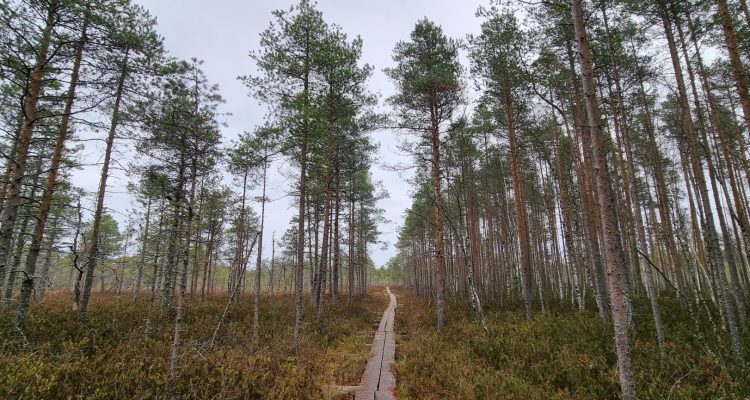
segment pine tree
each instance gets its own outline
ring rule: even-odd
[[[397,109],[397,126],[418,134],[421,145],[429,144],[431,151],[431,170],[433,185],[433,198],[435,213],[436,287],[437,293],[437,326],[441,330],[445,323],[445,278],[445,250],[441,185],[443,179],[441,171],[441,136],[444,124],[451,119],[454,111],[461,103],[461,84],[460,80],[461,68],[458,58],[458,42],[445,36],[441,27],[424,18],[416,23],[409,42],[399,42],[394,49],[393,58],[397,65],[384,71],[397,85],[397,94],[390,98],[389,102]]]

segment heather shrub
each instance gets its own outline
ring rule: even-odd
[[[400,293],[396,324],[396,330],[400,332],[397,341],[396,379],[401,399],[619,399],[619,385],[611,322],[603,323],[593,307],[582,313],[551,303],[547,312],[539,312],[530,320],[525,319],[522,304],[488,305],[485,311],[491,334],[489,338],[485,335],[467,302],[459,300],[448,302],[449,323],[443,332],[435,330],[435,307],[424,299],[408,293]],[[686,311],[670,298],[662,300],[668,351],[662,358],[657,345],[649,305],[637,302],[634,309],[635,330],[632,336],[632,355],[639,398],[697,399],[701,398],[744,399],[750,394],[750,369],[734,364],[728,347],[729,339],[718,332],[718,342],[727,344],[714,349],[706,348],[697,338],[696,329]],[[711,326],[703,325],[699,328],[703,333],[713,332]]]
[[[67,294],[55,294],[35,306],[31,312],[23,335],[13,329],[10,314],[0,318],[0,399],[142,399],[165,398],[204,399],[314,399],[330,397],[321,390],[326,385],[357,385],[364,369],[372,337],[372,326],[387,305],[387,298],[377,291],[349,305],[345,298],[334,305],[327,298],[326,315],[321,325],[307,298],[300,352],[295,355],[291,350],[294,321],[294,301],[292,296],[262,297],[260,312],[260,342],[255,344],[252,337],[252,296],[243,297],[231,307],[213,345],[209,343],[227,300],[222,296],[211,297],[205,302],[192,298],[184,319],[179,376],[174,381],[169,378],[169,365],[174,328],[172,314],[162,316],[156,304],[148,325],[149,303],[146,299],[132,303],[128,296],[93,295],[87,326],[79,325]]]

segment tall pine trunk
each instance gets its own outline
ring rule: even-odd
[[[739,95],[745,121],[745,126],[750,137],[750,93],[748,88],[748,84],[746,70],[742,63],[742,59],[740,55],[740,48],[734,26],[733,19],[726,0],[715,0],[718,6],[718,10],[733,76],[738,95]],[[743,11],[747,12],[747,7],[745,6]]]
[[[625,268],[625,257],[620,240],[614,193],[608,169],[600,109],[596,93],[596,85],[593,67],[593,56],[587,37],[582,0],[573,0],[571,4],[572,15],[579,54],[579,58],[589,124],[591,131],[591,142],[596,174],[595,182],[597,187],[603,238],[615,335],[622,399],[629,400],[635,399],[635,385],[632,368],[628,335],[628,321],[622,272]]]
[[[23,106],[23,118],[12,157],[8,162],[12,164],[10,177],[4,199],[3,208],[0,214],[0,277],[4,277],[6,266],[10,258],[13,233],[24,180],[26,172],[27,162],[34,124],[37,119],[37,109],[45,81],[45,77],[48,67],[48,54],[51,41],[52,31],[57,22],[58,0],[51,0],[48,6],[48,11],[39,44],[39,48],[36,55],[34,67],[31,74]]]
[[[521,171],[521,157],[515,127],[513,104],[510,93],[506,93],[504,99],[511,152],[511,169],[514,187],[516,215],[518,234],[518,239],[520,248],[521,262],[522,295],[525,307],[526,318],[530,319],[533,314],[532,304],[533,300],[532,286],[531,251],[529,236],[528,217],[527,213],[523,179]]]
[[[673,67],[677,84],[678,94],[682,117],[682,123],[686,133],[690,163],[696,184],[698,197],[703,206],[702,229],[706,246],[707,260],[717,280],[716,287],[720,300],[720,306],[723,312],[732,343],[732,349],[735,356],[739,361],[743,359],[742,349],[734,314],[729,297],[729,292],[724,265],[724,258],[720,246],[712,209],[698,148],[698,138],[692,119],[687,92],[677,49],[668,12],[662,4],[661,13],[662,21],[668,44]]]
[[[170,366],[170,378],[174,379],[177,375],[177,371],[179,360],[179,354],[181,343],[181,337],[182,321],[184,317],[185,301],[185,297],[188,280],[189,252],[190,252],[192,233],[192,223],[194,211],[197,174],[196,160],[193,160],[191,168],[191,187],[188,201],[187,216],[185,231],[185,242],[182,251],[182,267],[180,273],[180,280],[178,289],[177,304],[174,326],[174,333]]]
[[[142,244],[136,275],[135,285],[134,285],[132,301],[135,302],[141,289],[141,285],[143,270],[145,266],[145,262],[149,237],[150,218],[151,214],[152,197],[149,196],[147,202],[147,206],[145,218],[145,224],[143,236],[141,240]]]
[[[36,225],[33,233],[29,251],[26,257],[24,276],[16,314],[14,324],[19,329],[23,329],[31,294],[34,288],[36,267],[44,237],[45,228],[51,207],[53,194],[57,184],[58,173],[69,131],[70,119],[75,98],[84,49],[87,40],[88,16],[84,16],[82,31],[76,50],[65,107],[55,145],[43,194],[36,217]]]
[[[260,299],[261,277],[262,251],[264,229],[266,194],[267,173],[268,163],[268,156],[267,152],[264,154],[263,165],[262,189],[261,206],[261,210],[260,229],[258,235],[258,249],[256,266],[254,310],[253,319],[253,338],[256,345],[259,343],[259,307]]]
[[[310,44],[308,41],[305,56],[305,67],[307,67],[304,73],[303,84],[303,94],[304,99],[303,122],[300,154],[299,193],[298,225],[297,240],[297,262],[295,276],[295,321],[293,343],[293,347],[296,354],[299,351],[300,333],[303,315],[303,297],[302,299],[304,281],[303,277],[304,271],[305,219],[305,211],[306,201],[308,141],[309,127],[308,113],[309,101],[309,83],[310,76],[309,65],[309,48]]]
[[[437,120],[437,111],[434,105],[431,108],[432,119],[431,136],[432,162],[431,169],[433,189],[435,220],[435,276],[437,311],[437,325],[438,329],[444,328],[446,317],[445,302],[446,298],[445,289],[445,247],[443,235],[441,180],[440,153],[440,137],[439,126]]]
[[[116,90],[114,105],[108,136],[106,140],[106,145],[98,190],[97,200],[91,232],[91,237],[84,267],[85,274],[83,290],[81,294],[80,303],[78,309],[80,321],[85,322],[87,317],[88,304],[93,283],[98,256],[99,238],[102,217],[104,209],[104,201],[114,141],[120,117],[120,108],[124,89],[124,85],[128,72],[127,68],[128,58],[128,52],[126,51],[122,64]]]

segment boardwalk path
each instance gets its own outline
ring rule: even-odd
[[[395,360],[395,339],[393,331],[396,305],[396,297],[391,292],[389,288],[386,288],[390,298],[390,302],[388,307],[383,314],[380,324],[374,338],[367,365],[360,384],[359,388],[356,393],[355,399],[360,400],[382,400],[395,399],[396,382],[392,369],[392,365]]]

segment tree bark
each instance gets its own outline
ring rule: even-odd
[[[182,250],[183,254],[182,261],[182,270],[180,273],[180,280],[177,299],[177,307],[174,326],[174,333],[170,366],[170,378],[174,379],[177,375],[177,371],[179,360],[179,354],[181,342],[181,329],[185,306],[184,299],[186,293],[188,278],[189,255],[192,235],[192,230],[193,210],[195,203],[195,196],[197,176],[197,168],[196,161],[193,159],[191,169],[191,185],[188,203],[186,227],[185,230],[185,242]]]
[[[734,297],[740,323],[744,324],[746,316],[746,312],[744,304],[744,298],[740,287],[733,249],[734,245],[724,213],[724,209],[721,205],[716,168],[707,138],[707,125],[702,105],[699,99],[694,71],[689,61],[686,65],[697,116],[701,128],[700,143],[702,150],[709,172],[709,181],[711,184],[711,189],[721,232],[724,243],[727,264],[732,278],[731,283],[728,283]],[[676,26],[683,54],[688,59],[687,46],[681,26],[677,20]],[[711,127],[716,135],[721,131],[721,126],[712,124],[715,119],[711,118]],[[726,180],[722,179],[720,185],[726,190]],[[711,106],[709,103],[709,112],[711,113]]]
[[[16,281],[25,245],[25,239],[24,237],[27,233],[29,223],[32,218],[32,214],[36,201],[38,181],[41,175],[42,164],[42,160],[39,160],[39,164],[29,191],[28,201],[24,203],[25,213],[18,227],[16,240],[13,243],[12,253],[10,256],[10,267],[7,279],[4,283],[3,289],[4,297],[2,300],[2,313],[8,312],[12,304]]]
[[[133,297],[132,301],[135,302],[137,299],[139,292],[140,292],[143,269],[145,265],[145,261],[147,250],[147,245],[149,238],[149,230],[152,199],[150,196],[147,201],[147,206],[145,218],[145,224],[144,231],[142,239],[141,252],[139,259],[138,268],[136,276],[136,279],[133,291]]]
[[[628,335],[628,322],[623,278],[621,274],[624,269],[625,257],[618,235],[619,230],[615,204],[615,198],[609,173],[603,139],[601,113],[596,93],[596,86],[593,65],[593,56],[587,37],[582,0],[571,0],[572,15],[579,54],[579,58],[589,124],[591,131],[591,141],[596,173],[596,184],[598,191],[603,236],[613,318],[621,389],[623,399],[630,400],[635,399],[635,385],[632,368]]]
[[[51,263],[54,247],[61,229],[59,225],[60,221],[59,215],[56,215],[53,219],[51,223],[52,232],[50,234],[47,240],[47,249],[44,261],[42,267],[41,275],[40,277],[43,283],[38,292],[39,294],[39,298],[44,300],[47,288],[52,286],[49,277],[49,270]]]
[[[569,41],[567,44],[568,58],[572,84],[575,98],[573,116],[576,129],[570,131],[576,133],[574,141],[574,151],[571,151],[576,168],[577,179],[581,189],[581,200],[583,208],[582,213],[585,233],[584,246],[590,268],[595,298],[600,317],[604,321],[608,319],[609,315],[606,299],[608,295],[606,281],[605,283],[601,251],[596,220],[600,213],[595,198],[596,190],[591,176],[590,143],[590,129],[583,120],[583,113],[578,75],[576,71],[572,46]],[[583,152],[583,158],[581,154],[581,148]]]
[[[85,276],[84,285],[81,297],[81,301],[78,308],[80,321],[85,323],[87,316],[88,305],[96,268],[98,255],[99,237],[102,216],[104,209],[104,201],[115,135],[119,122],[121,105],[125,80],[127,76],[128,51],[126,50],[121,69],[116,91],[114,105],[109,132],[106,141],[106,145],[98,190],[97,201],[91,233],[92,233],[85,265],[84,264]]]
[[[6,265],[10,258],[14,227],[21,195],[24,177],[25,177],[30,144],[33,133],[33,126],[36,121],[38,103],[40,98],[45,81],[45,76],[49,62],[48,53],[51,41],[52,31],[57,22],[57,12],[59,4],[58,0],[51,0],[48,6],[48,11],[39,44],[39,49],[36,55],[34,67],[32,71],[23,107],[23,118],[12,158],[8,161],[12,164],[12,170],[4,199],[3,208],[0,214],[0,277],[4,277]]]
[[[23,330],[31,294],[34,288],[36,267],[42,244],[46,225],[52,203],[53,194],[57,184],[58,172],[68,136],[70,120],[78,83],[84,48],[87,41],[87,30],[89,22],[87,15],[83,21],[81,37],[77,46],[69,86],[66,102],[50,164],[49,171],[40,205],[36,217],[36,224],[26,261],[23,281],[14,323],[17,329]]]
[[[437,325],[438,329],[442,329],[445,324],[446,315],[445,304],[445,257],[444,253],[445,249],[443,234],[441,186],[440,147],[440,137],[436,106],[431,106],[432,122],[431,133],[432,164],[433,196],[435,216],[435,252],[436,272],[435,277],[437,308]]]
[[[716,0],[717,5],[730,63],[732,72],[739,97],[745,121],[745,127],[748,131],[750,137],[750,93],[748,89],[748,83],[745,68],[742,63],[739,44],[735,31],[732,17],[726,0]]]
[[[661,17],[668,44],[676,79],[679,99],[682,116],[682,123],[686,133],[692,170],[697,186],[699,198],[703,205],[703,217],[702,221],[704,238],[706,245],[708,262],[718,281],[716,285],[720,299],[720,303],[730,335],[734,355],[739,361],[744,359],[738,330],[729,298],[723,255],[720,247],[707,187],[698,148],[698,138],[692,120],[687,92],[671,25],[667,11],[662,4],[661,11]]]
[[[333,235],[333,255],[332,288],[332,303],[336,304],[339,292],[340,248],[340,215],[341,201],[340,178],[340,168],[339,170],[338,160],[335,169],[335,183],[336,187],[335,192],[335,205]]]
[[[262,188],[261,209],[260,229],[258,235],[258,250],[256,266],[256,274],[253,323],[253,338],[256,345],[260,342],[259,331],[259,307],[260,299],[261,277],[262,251],[264,227],[266,196],[267,171],[268,165],[268,155],[266,151],[264,155],[263,166]]]
[[[531,250],[529,240],[529,235],[528,218],[526,206],[520,162],[521,154],[520,156],[519,145],[515,129],[515,120],[513,114],[513,102],[509,93],[505,93],[504,99],[511,152],[511,169],[514,186],[516,215],[521,259],[522,296],[524,301],[526,317],[529,320],[533,314],[533,297],[531,281],[532,280],[531,257]]]
[[[353,189],[353,182],[352,185],[351,191],[349,223],[348,232],[349,236],[348,243],[349,256],[348,271],[348,293],[349,303],[353,302],[355,277],[355,247],[355,205]]]
[[[309,64],[310,51],[308,42],[305,51],[305,68],[303,82],[303,93],[304,99],[303,122],[300,155],[299,198],[297,244],[297,261],[295,277],[295,319],[293,347],[296,354],[299,350],[299,345],[300,333],[303,315],[303,300],[302,298],[303,288],[305,232],[305,209],[306,201],[308,141],[309,125],[308,115],[309,99]]]
[[[556,164],[558,188],[560,195],[563,225],[563,236],[568,249],[568,261],[572,276],[573,282],[574,297],[578,307],[579,311],[583,311],[585,306],[583,296],[579,269],[583,264],[581,260],[580,253],[576,238],[574,233],[573,210],[568,184],[568,172],[564,169],[560,145],[560,141],[562,134],[558,129],[557,141]],[[553,118],[555,126],[557,121],[553,110]]]

